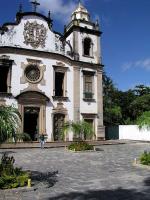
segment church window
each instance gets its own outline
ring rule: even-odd
[[[83,91],[84,95],[84,99],[93,99],[93,94],[94,96],[93,89],[93,84],[94,76],[94,72],[87,71],[83,71],[83,83],[84,93]]]
[[[92,56],[92,42],[90,38],[85,38],[83,42],[83,55],[86,56]]]
[[[10,60],[8,59],[10,58],[3,58],[1,59],[0,60],[0,93],[10,93],[11,91],[11,74],[12,62],[14,61]]]
[[[41,77],[40,68],[39,70],[38,66],[34,65],[30,65],[26,67],[28,68],[25,69],[25,75],[29,82],[34,82],[32,83],[36,82],[35,83],[39,81]]]
[[[55,96],[64,96],[64,78],[65,74],[61,72],[55,72]]]
[[[0,66],[0,92],[2,92],[7,93],[8,91],[8,79],[9,67],[4,66]]]
[[[53,98],[56,100],[60,99],[64,100],[68,98],[67,95],[67,73],[68,67],[66,67],[61,63],[59,63],[63,66],[53,66],[54,70],[54,79],[53,86],[54,84],[53,94]]]

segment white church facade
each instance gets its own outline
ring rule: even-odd
[[[105,133],[103,123],[103,106],[102,83],[102,77],[103,67],[101,60],[100,38],[101,34],[98,22],[95,23],[91,22],[89,13],[85,7],[79,3],[76,10],[72,14],[70,23],[64,29],[64,35],[54,31],[52,27],[52,21],[49,13],[47,17],[37,12],[36,11],[36,6],[34,12],[23,12],[21,8],[16,15],[16,21],[13,23],[4,23],[0,29],[0,105],[13,105],[17,107],[22,117],[22,122],[21,131],[30,134],[32,140],[36,140],[37,134],[47,134],[49,141],[61,141],[60,130],[63,123],[67,121],[72,121],[76,122],[84,120],[92,124],[95,134],[95,140],[105,139]],[[71,141],[75,138],[72,133],[68,133],[66,140]]]

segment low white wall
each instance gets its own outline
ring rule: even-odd
[[[137,125],[120,125],[119,128],[119,139],[124,139],[135,140],[150,141],[150,130],[142,129],[140,131]]]

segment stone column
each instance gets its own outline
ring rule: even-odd
[[[74,96],[73,94],[74,100],[74,122],[76,122],[80,120],[80,68],[78,67],[74,67],[74,80],[73,84],[74,90]]]
[[[42,133],[46,133],[46,106],[45,105],[41,105],[40,108],[39,118],[40,120],[39,125],[40,135]]]
[[[98,112],[97,128],[97,140],[104,139],[105,139],[105,127],[103,125],[103,94],[102,79],[102,71],[98,70],[97,75],[97,104],[98,108],[97,106],[98,109],[97,114]]]

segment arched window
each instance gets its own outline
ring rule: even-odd
[[[90,38],[85,38],[83,42],[83,52],[85,56],[92,56],[92,42]]]

